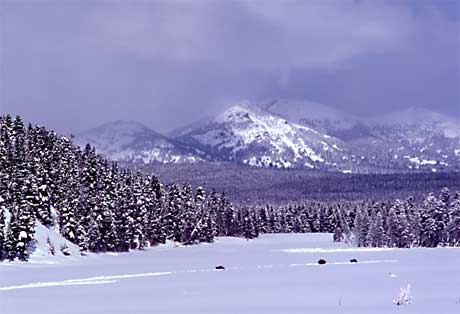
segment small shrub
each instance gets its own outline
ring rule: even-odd
[[[407,284],[409,285],[405,288],[401,288],[400,291],[399,295],[393,300],[393,303],[399,306],[400,305],[407,305],[411,303],[410,288],[410,284]]]

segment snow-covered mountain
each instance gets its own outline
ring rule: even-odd
[[[260,167],[295,168],[318,169],[345,172],[368,172],[423,171],[460,170],[460,130],[456,120],[425,109],[413,108],[374,118],[359,118],[318,103],[294,100],[277,100],[259,103],[252,103],[245,101],[235,104],[217,116],[201,120],[172,132],[169,137],[157,133],[137,122],[118,121],[101,126],[78,135],[76,139],[81,146],[89,143],[96,146],[98,152],[113,160],[170,163],[185,163],[209,160],[232,162]]]
[[[202,160],[202,153],[194,148],[181,144],[162,135],[152,130],[140,123],[132,121],[116,121],[111,123],[105,124],[77,135],[74,141],[83,148],[88,143],[96,147],[97,152],[114,161],[128,161],[150,163],[154,162],[167,163],[197,162]]]
[[[460,129],[457,120],[426,109],[413,107],[376,118],[373,118],[366,121],[368,133],[368,142],[364,146],[365,141],[361,140],[356,142],[359,148],[367,150],[369,154],[383,156],[393,163],[398,164],[411,169],[430,169],[433,171],[449,168],[460,169]]]
[[[301,101],[275,100],[265,108],[270,111],[297,122],[305,126],[314,127],[328,135],[344,141],[348,148],[356,156],[364,157],[366,168],[371,169],[377,168],[384,171],[413,169],[435,171],[449,168],[460,169],[460,130],[458,122],[454,119],[426,109],[414,107],[377,117],[367,118],[360,118],[349,115],[321,104]]]
[[[175,138],[178,142],[197,147],[217,159],[238,162],[254,166],[283,168],[300,167],[323,169],[346,170],[348,167],[342,167],[348,155],[347,149],[342,141],[322,133],[314,129],[288,120],[281,116],[271,113],[265,109],[252,105],[248,102],[242,102],[231,107],[215,118],[204,122],[200,125],[193,128],[187,128]]]

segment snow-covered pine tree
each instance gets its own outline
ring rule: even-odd
[[[184,183],[182,187],[182,191],[181,196],[183,204],[182,223],[181,222],[182,228],[182,236],[181,236],[183,244],[193,244],[195,239],[192,239],[192,234],[195,227],[198,222],[198,216],[196,211],[192,189],[189,183]]]
[[[7,229],[5,243],[5,256],[9,261],[13,261],[17,256],[17,246],[19,233],[18,230],[18,221],[16,215],[16,211],[13,207],[10,213],[10,218],[7,225]]]
[[[221,235],[226,236],[232,236],[236,235],[238,231],[235,225],[235,210],[233,206],[224,193],[223,193],[221,197],[221,210],[223,213],[224,233]]]
[[[78,227],[76,228],[77,236],[77,243],[83,251],[95,246],[90,241],[99,235],[96,234],[95,223],[92,212],[96,205],[96,198],[98,182],[98,163],[95,149],[89,145],[86,145],[82,154],[80,162],[78,166],[80,170],[79,198],[78,200],[76,220],[78,221]]]
[[[213,233],[215,236],[219,236],[224,234],[225,232],[224,217],[224,213],[222,207],[221,197],[217,191],[213,189],[213,190],[209,197],[208,206],[210,214],[212,218],[213,228]]]
[[[268,223],[268,218],[267,207],[269,206],[262,206],[259,210],[259,214],[258,212],[259,218],[259,229],[261,233],[267,233],[269,232]]]
[[[213,217],[207,206],[206,205],[204,209],[202,212],[202,216],[201,220],[202,222],[200,228],[200,242],[211,242],[214,240],[215,234],[215,222],[213,221]]]
[[[4,257],[6,252],[5,251],[5,237],[6,213],[6,208],[4,204],[4,200],[0,194],[0,262]]]
[[[366,209],[362,208],[358,208],[356,213],[355,218],[353,229],[354,239],[357,246],[360,247],[367,246],[367,237],[369,230],[369,219],[368,214]]]
[[[257,231],[255,227],[253,218],[250,213],[248,209],[243,210],[243,237],[247,239],[252,239],[258,236]]]
[[[381,212],[379,210],[376,214],[374,210],[374,214],[372,218],[370,223],[369,232],[367,236],[367,242],[369,246],[376,247],[380,247],[384,245],[386,243],[384,226],[383,224],[384,220]]]
[[[420,242],[422,246],[427,247],[436,247],[442,240],[443,229],[439,227],[442,225],[443,217],[442,208],[441,210],[442,204],[431,192],[425,200],[423,204],[421,215],[421,225],[422,229],[421,231]]]
[[[102,176],[100,191],[98,193],[100,196],[100,202],[102,209],[102,220],[100,226],[101,238],[100,240],[103,246],[106,251],[114,251],[118,241],[115,223],[115,217],[114,213],[116,204],[116,197],[117,199],[116,189],[118,177],[117,176],[116,168],[110,166],[107,161],[103,161],[101,166]]]
[[[194,203],[195,216],[192,228],[188,235],[188,238],[185,239],[185,244],[192,244],[202,242],[206,242],[210,238],[212,241],[212,230],[208,229],[209,222],[208,220],[209,216],[208,209],[206,205],[206,197],[205,190],[200,186],[198,186],[195,193],[194,200],[193,205]]]
[[[336,228],[334,231],[334,238],[336,241],[340,239],[349,244],[352,240],[352,233],[350,229],[350,227],[345,216],[344,209],[340,206],[336,208],[336,222],[337,220]]]
[[[405,212],[404,205],[400,200],[396,200],[395,204],[390,208],[387,221],[387,232],[388,246],[401,248],[410,247],[412,242],[412,237],[410,228],[407,217]]]
[[[438,220],[438,227],[440,234],[440,241],[442,245],[447,245],[449,236],[447,227],[449,222],[449,212],[451,205],[452,200],[451,199],[450,191],[448,188],[444,187],[441,191],[439,196],[440,204],[439,213],[436,213],[439,215]]]
[[[449,213],[449,221],[447,226],[448,234],[448,244],[452,246],[460,246],[460,196],[457,192],[455,196],[450,204]]]
[[[163,209],[165,206],[165,193],[162,185],[160,181],[155,175],[150,178],[150,186],[149,193],[151,194],[152,202],[149,212],[148,223],[146,230],[147,237],[150,245],[155,245],[161,243],[165,243],[166,239],[166,234],[163,225],[162,221]]]
[[[22,261],[27,261],[29,256],[28,248],[30,243],[34,240],[35,226],[34,214],[28,204],[23,204],[20,208],[19,212],[18,225],[18,230],[19,232],[17,241],[16,246],[17,257]]]
[[[118,184],[116,188],[118,197],[117,196],[114,217],[117,230],[117,251],[121,251],[124,252],[129,250],[132,242],[134,241],[134,219],[135,203],[132,188],[131,176],[129,175],[127,170],[121,170]]]
[[[414,197],[409,197],[405,202],[404,206],[408,224],[410,227],[411,245],[416,246],[420,246],[420,237],[422,228],[421,223],[421,211],[419,207],[414,204]]]
[[[167,233],[167,238],[177,242],[182,242],[182,231],[183,227],[182,225],[183,221],[182,210],[183,207],[181,195],[181,189],[177,184],[173,184],[169,186],[167,193],[167,214],[164,221],[165,221]]]

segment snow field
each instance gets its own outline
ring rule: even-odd
[[[263,235],[258,239],[249,241],[235,238],[221,238],[214,243],[188,247],[167,245],[129,253],[91,255],[66,260],[59,258],[53,265],[42,259],[31,258],[34,263],[0,263],[0,313],[190,313],[262,313],[267,314],[290,313],[380,313],[460,314],[460,249],[450,248],[383,249],[354,248],[344,244],[333,243],[331,234],[281,234],[277,235]],[[411,287],[412,304],[398,307],[392,302],[409,283]],[[328,260],[326,265],[317,265],[319,257]],[[214,270],[216,265],[224,265],[226,270]],[[353,264],[348,261],[355,257],[359,263]]]

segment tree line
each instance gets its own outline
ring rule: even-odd
[[[203,242],[212,242],[217,236],[232,236],[254,238],[261,233],[300,232],[334,232],[335,241],[352,241],[360,246],[380,246],[384,245],[402,247],[415,246],[460,245],[460,202],[458,194],[443,190],[439,198],[430,194],[421,205],[412,200],[389,202],[301,202],[284,205],[253,206],[249,205],[234,205],[224,194],[212,190],[209,194],[201,187],[193,189],[189,183],[163,185],[158,177],[127,168],[122,168],[98,155],[93,147],[88,145],[82,149],[74,145],[72,141],[40,126],[24,125],[22,118],[5,115],[0,118],[0,259],[27,261],[34,239],[34,230],[37,222],[54,229],[85,251],[97,252],[126,251],[148,247],[170,240],[187,245]]]

